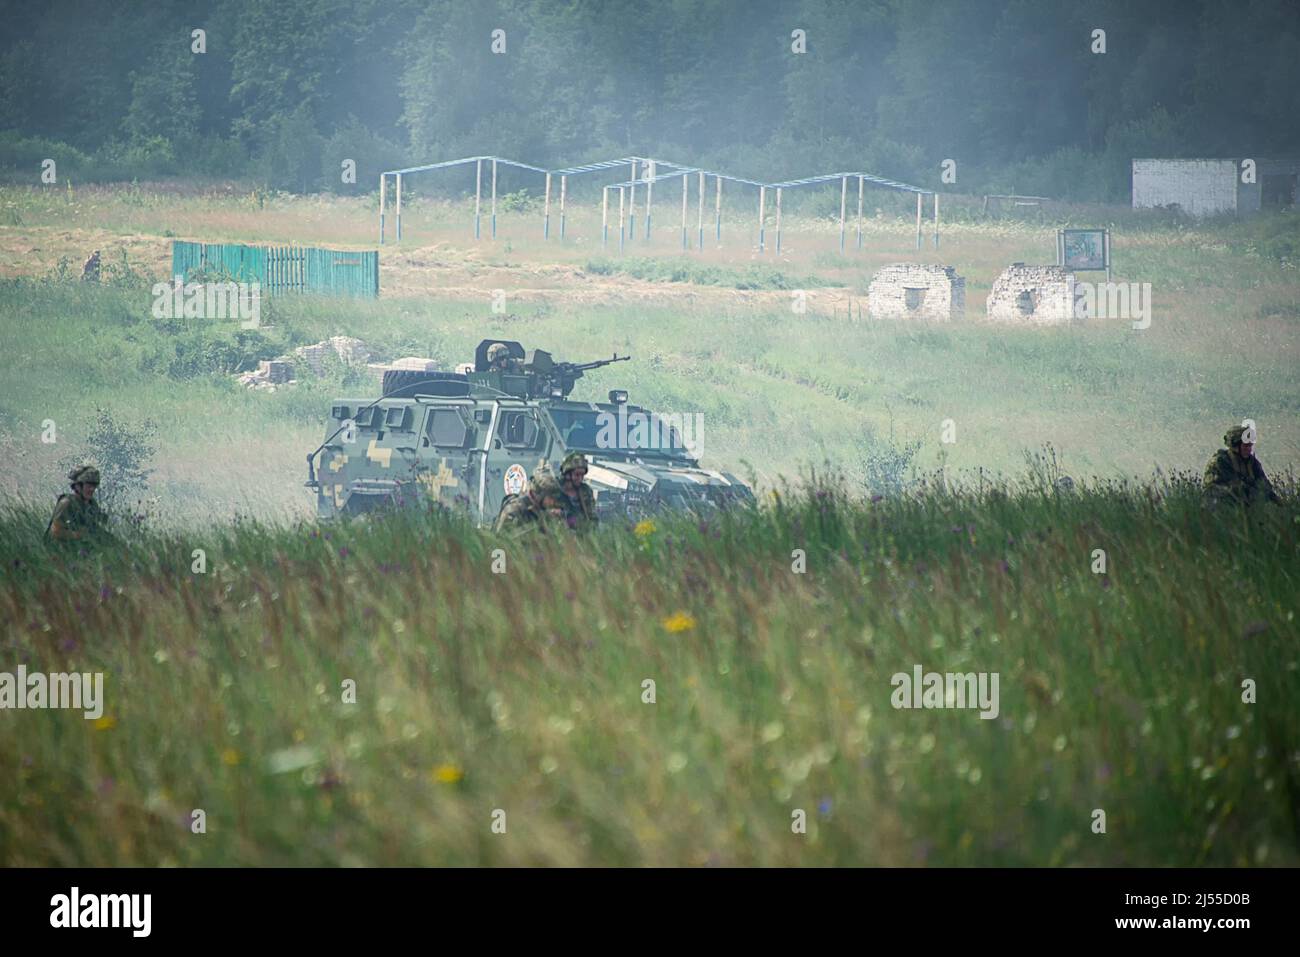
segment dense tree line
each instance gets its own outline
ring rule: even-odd
[[[680,159],[765,180],[837,169],[862,169],[938,187],[943,159],[957,161],[957,190],[1013,189],[1071,198],[1124,199],[1132,156],[1266,156],[1300,152],[1300,3],[1286,0],[601,0],[49,0],[0,0],[0,165],[25,168],[60,143],[88,175],[234,174],[292,190],[370,189],[380,168],[488,152],[551,166],[637,152]],[[357,160],[358,186],[341,183],[340,159]],[[201,28],[207,52],[192,52]]]

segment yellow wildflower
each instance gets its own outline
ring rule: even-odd
[[[112,730],[116,725],[116,719],[108,716],[102,716],[94,721],[94,727],[96,731]]]
[[[663,620],[663,627],[668,631],[672,633],[677,633],[694,629],[696,621],[692,616],[684,612],[679,611],[673,615]]]
[[[464,776],[462,769],[452,764],[443,764],[433,769],[433,777],[438,783],[451,784],[459,782]]]
[[[638,537],[643,538],[650,536],[657,530],[657,526],[652,519],[642,519],[634,528],[634,532]]]

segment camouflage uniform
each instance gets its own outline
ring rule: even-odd
[[[489,368],[504,371],[517,371],[519,367],[519,361],[510,355],[509,347],[499,342],[490,346],[486,354]]]
[[[47,536],[59,541],[75,541],[90,538],[107,538],[107,516],[95,500],[85,501],[77,490],[77,486],[83,483],[99,484],[99,472],[91,467],[81,467],[68,474],[74,492],[60,495],[47,530]]]
[[[578,486],[577,498],[569,498],[563,483],[547,465],[538,465],[525,493],[508,499],[503,503],[494,528],[499,532],[549,520],[557,524],[561,521],[570,528],[588,528],[595,523],[595,496],[585,484]],[[572,455],[565,456],[564,463],[570,469],[574,468]],[[581,466],[586,467],[585,457]]]
[[[1257,458],[1253,455],[1248,459],[1242,457],[1239,451],[1246,428],[1238,426],[1229,430],[1224,437],[1226,448],[1218,450],[1211,458],[1206,467],[1203,480],[1203,486],[1206,499],[1212,504],[1223,502],[1235,502],[1241,504],[1251,504],[1260,500],[1276,502],[1280,500]]]
[[[563,489],[563,483],[571,470],[579,468],[589,470],[589,464],[582,452],[570,452],[563,461],[561,468],[561,502],[565,512],[565,516],[572,527],[586,528],[594,525],[598,522],[593,492],[585,482],[578,485],[576,498],[571,498]]]
[[[562,501],[567,500],[558,480],[548,467],[542,465],[533,473],[525,493],[506,498],[493,529],[499,532],[515,529],[520,530],[539,523],[544,519],[555,517],[549,514],[549,509],[564,509]]]

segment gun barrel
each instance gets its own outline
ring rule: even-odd
[[[619,361],[627,361],[631,359],[631,356],[624,356],[620,357],[615,354],[611,359],[595,360],[591,362],[571,365],[570,368],[577,370],[582,370],[598,368]]]

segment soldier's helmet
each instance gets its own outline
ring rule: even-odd
[[[546,498],[563,494],[559,481],[549,467],[544,465],[538,467],[533,473],[529,480],[528,493],[534,500],[539,501]]]
[[[572,471],[576,469],[589,470],[589,463],[584,454],[576,451],[568,454],[563,460],[561,466],[561,475],[566,476]]]
[[[1235,426],[1227,431],[1223,438],[1225,445],[1232,447],[1242,444],[1248,431],[1252,440],[1254,436],[1253,430],[1249,430],[1243,426]]]
[[[503,343],[498,342],[489,347],[486,354],[486,357],[489,364],[494,364],[501,359],[509,357],[509,347]]]
[[[82,483],[98,485],[100,482],[100,476],[99,472],[95,467],[86,465],[76,468],[71,471],[68,476],[72,485],[82,484]]]

